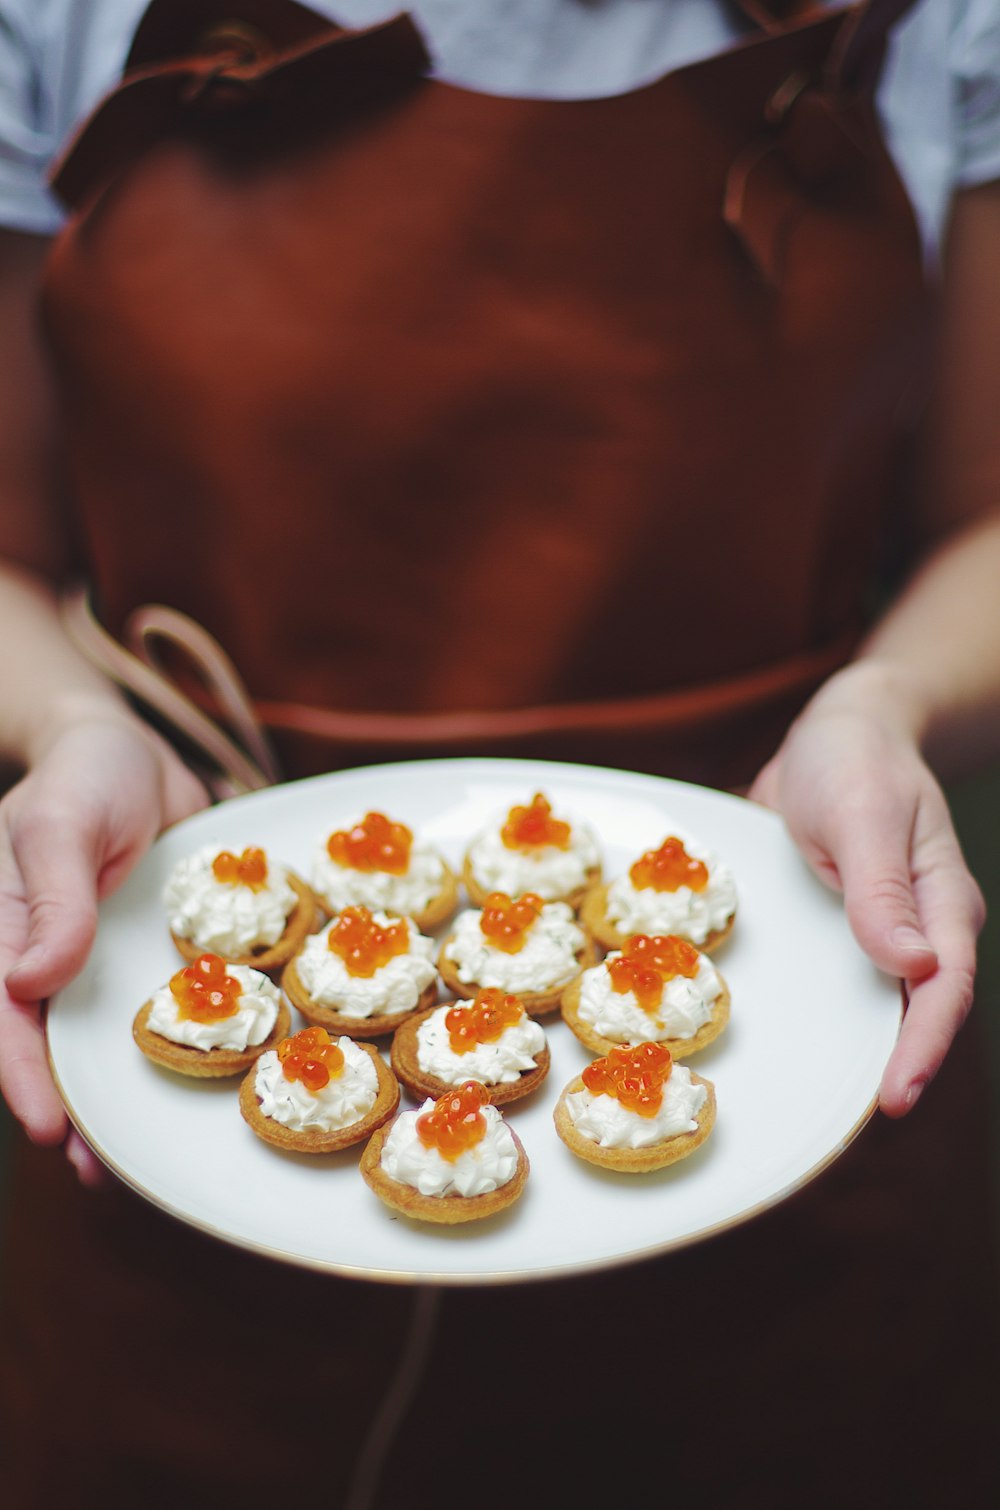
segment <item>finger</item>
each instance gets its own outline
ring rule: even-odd
[[[60,1144],[66,1136],[67,1118],[48,1067],[44,1035],[35,1011],[11,1000],[4,992],[0,1005],[0,1091],[12,1114],[24,1127],[31,1140],[43,1146]]]
[[[0,1092],[12,1112],[35,1142],[45,1145],[59,1144],[66,1135],[67,1121],[62,1104],[49,1073],[43,1032],[36,1003],[17,1003],[0,987]],[[0,832],[0,975],[22,952],[26,935],[26,922],[19,878],[5,835]]]
[[[104,1187],[109,1183],[107,1170],[79,1134],[72,1129],[66,1141],[65,1151],[67,1159],[75,1170],[81,1183],[89,1189],[98,1189]]]
[[[941,967],[912,987],[899,1038],[884,1073],[880,1089],[880,1107],[889,1117],[900,1117],[913,1109],[927,1085],[933,1080],[972,1004],[974,972],[968,966]]]
[[[27,915],[26,947],[19,960],[7,973],[6,983],[11,995],[21,1001],[39,1002],[69,982],[84,965],[96,930],[95,876],[97,868],[95,835],[80,826],[79,818],[53,806],[27,813],[12,835],[13,856],[19,872]]]
[[[876,807],[869,805],[845,813],[830,854],[839,876],[849,923],[860,945],[880,968],[907,981],[922,978],[935,968],[939,959],[933,943],[928,937],[917,907],[911,861],[915,816],[900,805],[890,803]]]
[[[930,936],[937,946],[940,963],[933,973],[910,985],[908,1008],[897,1044],[886,1068],[880,1094],[881,1105],[889,1116],[900,1116],[912,1108],[937,1071],[971,1007],[974,993],[976,941],[986,915],[980,891],[964,866],[956,840],[939,843],[935,865],[917,882],[916,895]]]

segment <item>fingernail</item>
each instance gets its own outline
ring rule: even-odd
[[[15,986],[20,979],[38,967],[42,962],[42,951],[37,948],[32,948],[12,967],[5,977],[5,982],[9,987]]]
[[[903,925],[896,928],[892,934],[891,941],[894,947],[903,952],[918,952],[932,955],[936,955],[936,951],[928,941],[917,929],[907,925]]]
[[[905,1103],[908,1110],[912,1110],[922,1094],[927,1082],[923,1080],[914,1080],[907,1089],[905,1097]]]

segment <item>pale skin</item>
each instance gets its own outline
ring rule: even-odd
[[[796,843],[823,881],[841,891],[857,940],[880,968],[907,981],[910,1007],[881,1084],[881,1109],[895,1118],[908,1112],[940,1066],[971,1005],[982,899],[962,857],[938,779],[1000,752],[1000,616],[994,610],[1000,576],[1000,450],[994,417],[1000,385],[1000,307],[995,272],[1000,236],[1000,185],[960,195],[948,244],[942,379],[934,404],[932,482],[919,525],[928,543],[923,565],[850,664],[815,694],[751,789],[751,797],[780,811]],[[39,1145],[62,1144],[84,1181],[100,1179],[98,1162],[69,1126],[47,1068],[40,1005],[79,971],[93,941],[97,901],[121,883],[160,829],[205,805],[206,793],[169,747],[142,723],[66,641],[58,620],[54,587],[65,575],[64,536],[51,466],[53,423],[47,373],[30,315],[46,245],[41,238],[0,233],[0,527],[0,641],[18,652],[2,657],[0,754],[28,772],[0,803],[0,1087],[13,1114]]]

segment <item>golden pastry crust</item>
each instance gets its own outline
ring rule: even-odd
[[[420,1026],[439,1008],[434,1007],[412,1016],[397,1030],[391,1045],[391,1063],[396,1076],[414,1095],[436,1099],[456,1086],[423,1071],[418,1064],[418,1034]],[[536,1057],[536,1069],[522,1072],[517,1081],[493,1084],[482,1082],[489,1095],[489,1102],[495,1106],[503,1106],[523,1098],[532,1093],[544,1080],[550,1069],[550,1053],[547,1045]]]
[[[516,994],[531,1017],[558,1011],[563,993],[573,981],[563,983],[543,991],[532,991],[518,990]],[[473,996],[484,985],[481,981],[461,981],[456,966],[446,956],[446,952],[454,937],[451,933],[443,942],[438,961],[438,972],[448,988],[461,998]],[[592,940],[588,937],[583,946],[576,954],[579,967],[577,974],[571,979],[576,980],[583,971],[595,963],[596,953]]]
[[[729,989],[721,974],[716,971],[722,992],[713,1004],[712,1015],[695,1034],[687,1038],[667,1038],[654,1040],[666,1046],[674,1060],[686,1058],[704,1048],[719,1036],[729,1021],[731,1000]],[[562,1016],[578,1039],[598,1056],[603,1056],[628,1041],[623,1039],[610,1039],[601,1035],[592,1024],[582,1019],[579,1014],[582,979],[578,978],[564,991],[561,1003]]]
[[[437,998],[437,980],[432,980],[420,995],[414,1006],[402,1012],[374,1014],[366,1018],[358,1017],[314,1001],[302,982],[293,958],[286,967],[281,978],[282,989],[291,1002],[308,1022],[325,1028],[332,1033],[345,1034],[355,1039],[372,1039],[386,1036],[393,1033],[409,1018],[432,1007]]]
[[[563,901],[578,911],[587,893],[601,881],[601,865],[597,864],[587,870],[584,882],[569,893],[554,897],[546,897],[545,901]],[[462,879],[469,896],[474,905],[481,908],[495,887],[485,888],[477,881],[473,871],[470,857],[467,852],[462,867]]]
[[[337,1151],[363,1141],[392,1117],[397,1110],[400,1098],[400,1087],[397,1079],[374,1046],[362,1042],[356,1046],[370,1056],[375,1065],[378,1077],[378,1088],[376,1100],[371,1109],[363,1118],[340,1129],[292,1129],[263,1114],[255,1088],[256,1064],[241,1082],[239,1097],[240,1110],[251,1129],[266,1143],[282,1150],[310,1154],[323,1154]]]
[[[381,1167],[381,1152],[390,1128],[386,1125],[375,1133],[364,1150],[359,1167],[365,1181],[384,1203],[409,1217],[441,1225],[451,1225],[487,1218],[512,1205],[522,1193],[530,1168],[528,1158],[516,1134],[510,1130],[517,1149],[518,1161],[513,1177],[502,1187],[475,1197],[448,1195],[437,1197],[424,1195],[414,1188],[390,1178]]]
[[[580,915],[581,922],[596,941],[608,950],[619,950],[623,948],[627,937],[607,916],[607,904],[608,884],[602,884],[589,891],[582,904]],[[711,932],[704,942],[696,943],[696,947],[703,953],[710,953],[721,945],[731,932],[736,917],[733,913],[722,928]],[[683,938],[687,936],[679,929],[672,929],[673,934]]]
[[[279,1041],[288,1035],[291,1023],[290,1013],[285,1002],[280,1003],[277,1020],[271,1032],[265,1040],[244,1050],[217,1048],[204,1050],[176,1043],[149,1029],[148,1024],[153,1002],[147,1001],[137,1014],[133,1023],[133,1037],[140,1050],[153,1062],[181,1074],[196,1078],[223,1078],[245,1073],[265,1051],[276,1046]]]
[[[285,930],[275,944],[255,949],[244,955],[227,956],[227,963],[249,966],[269,975],[278,973],[293,955],[299,951],[307,936],[315,930],[321,918],[321,910],[318,900],[308,885],[292,872],[287,871],[288,881],[298,900],[286,922]],[[179,954],[190,964],[207,951],[205,946],[197,944],[194,940],[183,938],[171,931],[171,938]]]
[[[572,1152],[587,1162],[624,1173],[647,1173],[663,1168],[690,1155],[707,1139],[714,1125],[716,1116],[716,1102],[714,1084],[691,1071],[692,1082],[706,1087],[707,1098],[694,1120],[697,1124],[695,1131],[677,1134],[645,1148],[636,1149],[603,1147],[578,1132],[566,1105],[568,1095],[585,1089],[583,1079],[578,1077],[567,1085],[557,1103],[553,1114],[557,1134]]]
[[[429,901],[423,909],[403,914],[392,908],[361,902],[351,903],[347,905],[367,905],[374,911],[382,911],[391,916],[407,916],[421,932],[433,931],[450,919],[457,907],[459,898],[457,878],[446,862],[442,860],[443,870],[441,889]],[[327,921],[338,914],[321,893],[316,893],[318,904]]]

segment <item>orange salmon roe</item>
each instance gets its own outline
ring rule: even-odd
[[[510,954],[519,952],[525,944],[528,931],[540,915],[544,903],[541,897],[533,893],[528,893],[515,900],[501,892],[493,892],[485,899],[480,922],[481,932],[490,945]]]
[[[649,936],[638,934],[628,939],[620,956],[606,963],[613,990],[621,995],[631,991],[644,1011],[652,1012],[661,1004],[665,983],[679,975],[692,979],[697,975],[700,955],[694,946],[677,936]]]
[[[570,842],[570,826],[567,822],[552,818],[551,805],[542,793],[538,792],[533,796],[530,806],[513,806],[501,831],[502,843],[509,849],[529,850],[545,846],[567,849]]]
[[[647,1118],[655,1116],[662,1104],[664,1087],[672,1072],[672,1059],[669,1051],[662,1044],[647,1042],[633,1047],[617,1046],[606,1057],[596,1060],[581,1073],[584,1085],[594,1096],[604,1094],[618,1100],[623,1107]]]
[[[435,1148],[446,1162],[454,1162],[465,1151],[478,1143],[486,1133],[486,1123],[480,1109],[488,1103],[489,1096],[485,1086],[471,1079],[455,1090],[451,1090],[438,1099],[431,1110],[418,1116],[416,1123],[417,1135],[426,1148]]]
[[[204,953],[192,964],[176,972],[170,981],[170,989],[178,1005],[178,1015],[183,1020],[191,1019],[206,1023],[221,1021],[236,1014],[242,989],[238,980],[226,974],[226,965],[222,958],[212,953]]]
[[[380,871],[395,875],[407,874],[413,834],[404,824],[393,822],[380,812],[370,812],[349,830],[332,832],[327,842],[327,850],[332,860],[345,867],[364,872]]]
[[[484,988],[479,991],[470,1005],[450,1008],[445,1017],[445,1024],[448,1030],[451,1049],[457,1054],[470,1053],[478,1044],[498,1041],[507,1027],[521,1020],[524,1014],[523,1005],[515,995],[504,993],[500,988]]]
[[[675,891],[682,887],[686,887],[695,892],[703,891],[707,886],[709,877],[707,868],[703,862],[688,855],[681,840],[674,835],[665,839],[657,850],[646,851],[632,866],[629,873],[633,884],[637,889],[653,889],[659,891]]]
[[[331,1039],[329,1034],[323,1027],[310,1027],[282,1040],[277,1049],[284,1076],[289,1082],[300,1081],[314,1096],[341,1074],[345,1063],[343,1051]]]
[[[328,933],[328,946],[343,962],[349,974],[354,977],[370,978],[392,958],[406,953],[409,945],[409,929],[404,919],[384,926],[376,922],[369,908],[359,905],[346,908],[339,915]]]
[[[266,884],[268,873],[267,861],[265,851],[258,847],[246,847],[240,857],[227,850],[223,850],[212,862],[213,875],[219,882],[233,886],[244,885],[255,891],[259,890]]]

